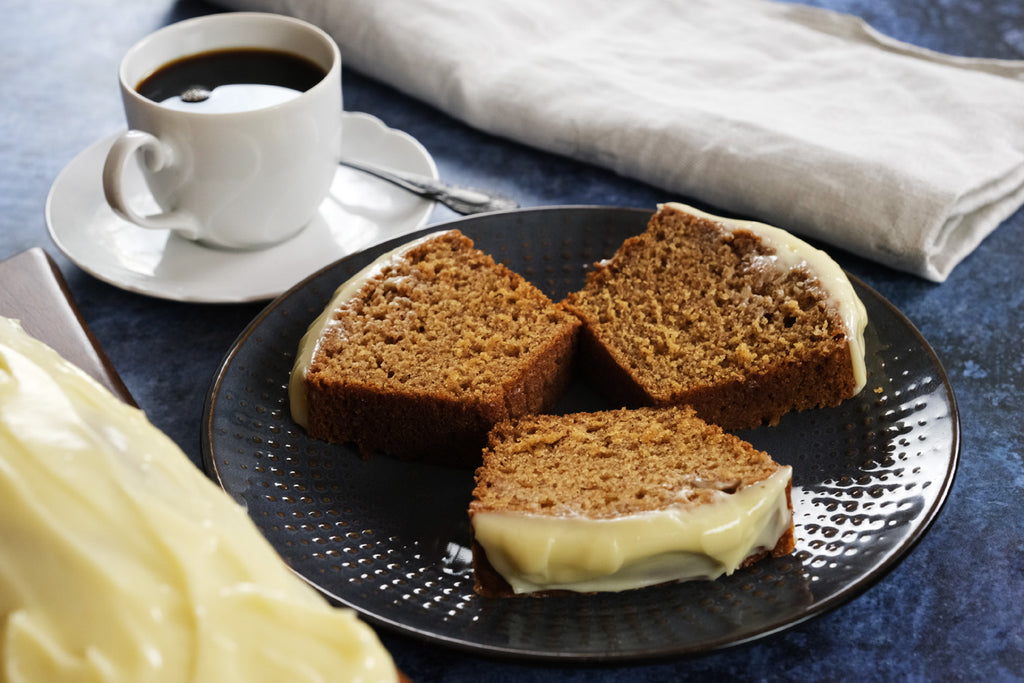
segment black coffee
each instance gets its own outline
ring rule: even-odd
[[[273,105],[298,96],[321,81],[327,73],[320,66],[302,57],[286,52],[264,49],[235,48],[202,53],[170,62],[146,78],[136,86],[137,92],[149,99],[174,109],[222,112],[251,110]]]

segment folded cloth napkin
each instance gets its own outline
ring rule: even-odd
[[[961,58],[938,54],[884,37],[855,17],[805,6],[757,0],[639,0],[622,4],[591,0],[219,0],[227,7],[287,13],[321,25],[338,40],[346,65],[388,83],[483,130],[541,148],[598,164],[665,189],[669,200],[682,195],[779,226],[938,282],[1024,202],[1024,62]]]

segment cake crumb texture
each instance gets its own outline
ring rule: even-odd
[[[579,321],[522,277],[474,247],[471,240],[453,229],[414,247],[401,258],[390,260],[348,301],[339,306],[321,338],[306,377],[309,406],[309,431],[312,436],[338,442],[355,441],[363,452],[381,450],[403,457],[423,457],[444,461],[477,461],[488,430],[498,420],[551,408],[569,381]]]
[[[612,259],[594,266],[583,289],[568,296],[565,303],[585,322],[581,342],[583,366],[596,386],[618,405],[693,405],[701,416],[730,430],[776,423],[788,411],[836,405],[856,390],[846,329],[818,279],[804,267],[779,268],[774,250],[750,230],[723,228],[718,222],[665,206],[652,219],[644,233],[626,240]]]
[[[709,503],[717,492],[731,493],[771,476],[780,467],[770,456],[737,437],[699,419],[690,407],[621,409],[565,415],[537,415],[501,422],[492,430],[482,466],[478,468],[471,512],[494,511],[609,518],[686,503]]]

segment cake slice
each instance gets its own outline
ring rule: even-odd
[[[741,439],[699,419],[689,407],[625,409],[565,415],[537,415],[499,423],[490,434],[469,511],[473,535],[475,590],[483,596],[541,595],[559,591],[591,592],[623,590],[673,581],[717,578],[766,556],[787,554],[794,546],[790,469]]]
[[[475,467],[491,426],[502,420],[552,408],[569,383],[580,321],[516,273],[493,260],[456,229],[427,235],[381,257],[338,289],[334,297],[303,338],[289,384],[292,417],[314,437],[334,442],[354,442],[364,454],[381,451],[403,458]]]
[[[619,406],[691,404],[700,416],[729,430],[777,423],[782,415],[790,411],[835,405],[859,392],[865,383],[863,331],[867,322],[865,310],[841,268],[826,254],[782,230],[764,224],[720,218],[680,204],[661,205],[643,234],[627,239],[610,260],[595,265],[582,289],[567,296],[566,305],[584,321],[580,343],[581,364],[596,387]]]

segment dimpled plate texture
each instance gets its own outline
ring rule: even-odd
[[[352,447],[311,440],[289,417],[287,382],[298,341],[339,284],[407,236],[344,259],[311,276],[268,306],[244,331],[226,357],[212,385],[204,413],[203,450],[206,469],[247,511],[292,569],[337,603],[355,607],[369,623],[430,641],[484,654],[578,662],[637,659],[701,653],[763,637],[831,609],[861,593],[905,556],[935,519],[952,485],[959,456],[959,426],[952,389],[935,354],[908,321],[872,289],[853,281],[868,310],[867,349],[868,385],[861,394],[838,407],[786,415],[778,426],[739,434],[794,469],[793,499],[798,546],[790,556],[763,561],[719,580],[664,585],[620,593],[543,598],[487,599],[474,595],[466,511],[473,487],[473,471],[402,462],[381,455],[362,460]],[[556,300],[582,286],[588,266],[611,255],[625,238],[644,230],[650,211],[565,206],[469,217],[450,223],[475,240],[477,246],[524,275]],[[578,381],[558,408],[561,412],[607,407]]]

